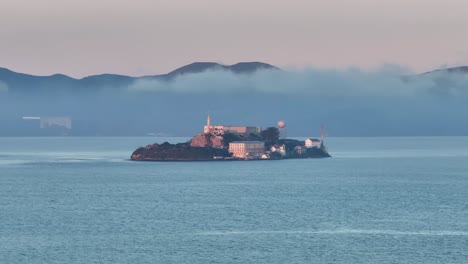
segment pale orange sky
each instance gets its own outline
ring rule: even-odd
[[[282,67],[302,67],[306,66],[339,68],[355,66],[367,69],[387,63],[401,64],[416,71],[425,71],[444,66],[468,65],[468,0],[292,0],[284,1],[262,0],[199,0],[195,1],[167,0],[80,0],[1,0],[0,5],[0,67],[6,67],[16,71],[42,75],[61,73],[76,77],[102,73],[116,73],[136,76],[141,75],[165,73],[178,67],[196,61],[214,61],[229,64],[241,61],[262,61]]]

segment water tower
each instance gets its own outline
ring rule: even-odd
[[[279,136],[281,139],[285,139],[287,136],[287,132],[286,123],[283,121],[278,121],[277,126],[277,127],[279,131]]]

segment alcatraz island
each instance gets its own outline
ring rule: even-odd
[[[261,127],[247,126],[237,126],[211,125],[211,119],[209,115],[203,132],[198,134],[188,141],[184,143],[172,144],[165,142],[161,144],[157,143],[136,149],[131,156],[131,160],[138,161],[217,161],[230,160],[234,161],[247,160],[270,160],[293,159],[316,158],[323,158],[332,157],[328,154],[328,150],[324,144],[324,130],[322,125],[321,136],[321,140],[313,138],[309,138],[304,141],[286,138],[286,123],[283,121],[279,121],[276,127],[269,127],[263,130]]]

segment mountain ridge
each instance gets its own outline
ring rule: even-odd
[[[132,76],[123,74],[105,73],[91,75],[80,78],[75,78],[62,73],[56,73],[49,75],[36,75],[12,70],[4,67],[0,67],[0,82],[6,74],[12,74],[29,78],[58,78],[69,79],[79,81],[101,78],[108,78],[112,77],[119,78],[135,79],[144,78],[156,78],[169,77],[173,78],[178,75],[199,73],[210,70],[218,70],[218,69],[231,71],[236,74],[245,73],[252,73],[258,70],[266,70],[270,69],[277,70],[282,70],[278,67],[264,62],[252,61],[254,62],[241,62],[231,65],[227,65],[215,62],[195,62],[185,65],[163,74],[146,75],[138,76]],[[421,73],[415,75],[422,75],[440,72],[457,73],[468,73],[468,66],[458,66],[447,68],[437,69]]]
[[[266,69],[273,69],[280,70],[280,68],[276,66],[267,63],[254,61],[256,62],[241,62],[231,65],[227,65],[215,62],[195,62],[185,65],[163,74],[146,75],[138,76],[133,76],[122,74],[107,73],[95,74],[87,76],[80,78],[75,78],[65,74],[61,73],[56,73],[48,75],[36,75],[12,70],[8,68],[4,67],[0,67],[0,77],[6,73],[29,76],[30,77],[44,78],[49,77],[66,77],[70,79],[77,80],[89,79],[90,78],[105,76],[126,77],[131,78],[160,77],[160,76],[180,74],[198,73],[209,70],[223,69],[224,70],[230,70],[236,73],[251,73],[257,70]]]
[[[254,61],[252,62],[241,62],[230,65],[226,65],[215,62],[195,62],[183,66],[164,74],[140,76],[139,77],[107,73],[87,76],[82,78],[74,78],[64,74],[59,73],[42,76],[23,73],[13,71],[7,68],[0,68],[0,82],[3,86],[7,85],[9,93],[24,92],[32,93],[49,92],[56,92],[63,93],[67,91],[74,93],[80,91],[86,91],[90,92],[98,88],[110,88],[115,89],[128,87],[138,80],[148,80],[171,81],[182,75],[191,74],[198,74],[203,72],[219,70],[226,71],[236,74],[252,74],[260,70],[281,70],[280,68],[263,62]],[[468,74],[468,66],[460,66],[429,71],[424,73],[407,76],[401,76],[405,81],[420,76],[426,76],[439,73],[458,74]]]
[[[59,89],[63,90],[65,87],[71,89],[86,89],[94,87],[123,87],[131,85],[136,80],[142,79],[147,80],[155,80],[170,81],[181,75],[190,74],[196,74],[212,70],[222,70],[229,71],[235,74],[250,74],[260,70],[281,70],[277,67],[263,62],[242,62],[231,65],[226,65],[214,62],[195,62],[176,69],[165,74],[141,76],[137,77],[118,74],[107,73],[87,76],[82,78],[74,78],[64,74],[58,73],[50,75],[41,76],[37,75],[32,75],[13,71],[7,68],[0,68],[0,81],[7,85],[12,92],[19,91],[34,91],[38,90],[45,91],[49,91]]]
[[[454,67],[438,69],[422,73],[421,75],[431,74],[436,73],[442,72],[453,73],[464,74],[468,74],[468,66],[457,66],[459,67]]]

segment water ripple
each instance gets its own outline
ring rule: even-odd
[[[234,235],[269,235],[296,234],[312,234],[343,235],[352,235],[356,234],[361,235],[384,235],[407,236],[468,236],[468,231],[437,230],[437,231],[430,230],[412,231],[384,230],[376,230],[372,229],[368,230],[360,229],[339,229],[335,230],[271,230],[249,231],[217,231],[196,233],[199,235],[225,236]]]

